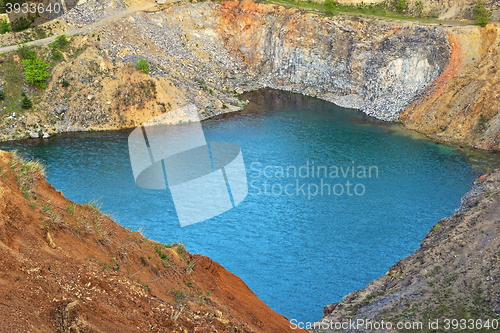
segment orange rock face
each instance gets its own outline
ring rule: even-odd
[[[491,25],[485,28],[466,27],[450,29],[449,40],[452,47],[452,52],[449,63],[439,78],[431,84],[421,98],[414,101],[401,115],[401,119],[408,129],[412,129],[438,139],[449,142],[489,150],[500,150],[500,88],[498,70],[500,63],[499,30],[498,26]]]

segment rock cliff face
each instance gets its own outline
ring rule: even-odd
[[[500,77],[498,73],[500,66],[500,34],[497,26],[491,25],[485,28],[471,27],[450,27],[446,28],[451,37],[452,52],[449,62],[440,77],[426,88],[401,115],[400,119],[404,122],[408,129],[414,130],[443,141],[489,150],[500,150]]]
[[[38,109],[40,114],[29,122],[29,126],[57,132],[95,129],[110,129],[136,125],[152,117],[180,106],[193,103],[199,107],[201,119],[240,109],[244,104],[234,93],[265,87],[294,91],[331,101],[341,106],[360,109],[375,117],[386,120],[397,120],[399,113],[430,83],[439,77],[448,62],[450,51],[447,34],[437,28],[395,24],[372,19],[349,20],[342,17],[331,19],[309,14],[302,14],[295,9],[287,10],[280,6],[256,4],[250,1],[177,5],[161,10],[137,13],[93,30],[91,34],[75,37],[72,42],[73,51],[64,53],[65,59],[53,69],[48,89],[43,93]],[[150,75],[135,72],[132,65],[139,57],[148,59],[152,70]],[[23,130],[16,127],[16,119],[10,119],[9,126],[3,129],[4,137],[12,137]],[[73,12],[68,18],[78,22],[88,19],[87,15],[80,17]]]
[[[439,30],[431,28],[394,26],[389,24],[378,24],[374,21],[338,21],[310,15],[295,15],[282,10],[270,15],[268,6],[257,7],[251,3],[228,2],[222,7],[223,19],[219,25],[228,48],[240,52],[247,67],[248,73],[257,73],[254,79],[259,85],[309,94],[331,101],[341,106],[358,108],[380,119],[396,120],[399,112],[415,95],[421,89],[437,77],[447,62],[449,54],[447,36]]]
[[[448,61],[449,47],[446,34],[435,28],[400,26],[372,21],[338,21],[322,18],[315,15],[302,15],[294,10],[286,10],[282,7],[234,1],[219,4],[207,3],[172,7],[166,10],[153,13],[139,13],[125,22],[116,23],[103,30],[105,38],[102,46],[112,58],[138,54],[151,60],[165,76],[205,83],[213,90],[233,90],[240,88],[244,90],[268,87],[304,93],[332,101],[342,106],[358,108],[373,116],[387,120],[396,120],[400,111],[415,97],[417,92],[438,77]],[[198,103],[203,109],[207,106],[201,98]]]
[[[90,33],[72,38],[71,49],[63,51],[64,60],[53,68],[47,90],[38,92],[36,110],[27,114],[5,117],[0,136],[4,139],[19,138],[30,132],[56,132],[115,129],[134,126],[162,113],[192,103],[198,105],[201,119],[241,109],[246,103],[238,98],[240,92],[266,87],[288,90],[324,99],[345,107],[360,109],[377,118],[394,121],[400,117],[407,127],[443,141],[492,150],[500,150],[500,110],[496,102],[499,89],[497,70],[499,65],[498,27],[493,25],[483,28],[471,26],[419,26],[412,23],[388,22],[370,18],[351,18],[344,16],[326,18],[278,6],[258,4],[248,1],[169,5],[147,12],[140,12],[95,28]],[[61,28],[94,21],[99,18],[99,11],[92,7],[95,3],[88,0],[66,15]],[[147,59],[152,67],[149,76],[136,71],[133,65],[139,57]],[[3,55],[1,61],[8,62],[18,73],[22,72],[20,61],[11,55]],[[112,12],[126,5],[116,0],[105,7]],[[0,78],[0,87],[9,74]],[[39,49],[40,57],[49,57]]]

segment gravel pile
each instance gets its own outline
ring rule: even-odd
[[[89,0],[85,1],[79,1],[79,3],[59,18],[74,23],[78,26],[82,26],[91,23],[95,22],[104,17],[110,16],[126,9],[127,7],[122,0],[105,1],[107,0]]]

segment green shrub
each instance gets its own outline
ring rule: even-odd
[[[326,14],[330,15],[334,13],[337,8],[337,3],[331,0],[325,0],[323,4],[323,7],[326,13]]]
[[[49,44],[50,47],[55,50],[64,48],[70,43],[65,35],[61,35],[56,38],[55,41]]]
[[[2,90],[0,90],[0,101],[6,100],[5,99],[6,96],[4,91]]]
[[[19,46],[17,50],[17,54],[19,55],[22,60],[35,59],[37,56],[34,50],[30,47],[25,44],[23,44]]]
[[[23,92],[23,96],[24,96],[21,102],[21,107],[24,109],[30,109],[32,106],[33,105],[31,100],[30,100],[28,96],[26,96]]]
[[[42,59],[34,58],[36,59],[28,59],[21,61],[25,69],[23,74],[26,81],[35,85],[42,88],[45,88],[47,84],[45,83],[46,78],[50,75],[47,70],[48,64]]]
[[[19,32],[28,29],[34,21],[35,18],[33,17],[21,17],[15,20],[16,21],[11,22],[11,27],[12,31],[17,32]]]
[[[66,208],[66,210],[69,214],[73,214],[75,210],[75,204],[70,202],[70,204],[69,202]]]
[[[139,70],[146,74],[148,74],[150,70],[148,61],[144,59],[140,58],[137,60],[136,67],[135,65],[136,70]]]
[[[37,39],[43,39],[47,37],[47,32],[42,28],[36,27],[34,30]]]
[[[483,27],[490,22],[491,12],[485,7],[485,3],[483,1],[479,0],[474,8],[475,19],[476,23],[477,24]]]
[[[52,59],[55,61],[59,61],[63,58],[63,54],[58,50],[57,49],[53,49],[52,52]]]
[[[171,292],[174,299],[176,303],[180,303],[186,299],[186,294],[180,290],[174,290]]]
[[[0,20],[0,34],[3,34],[11,31],[10,26],[6,19],[2,19],[4,20]]]
[[[418,17],[422,17],[424,12],[424,6],[423,2],[419,0],[420,1],[416,1],[414,7],[414,14]]]
[[[407,9],[408,5],[408,1],[406,0],[393,0],[392,2],[392,6],[393,6],[396,12],[401,13],[405,12]]]

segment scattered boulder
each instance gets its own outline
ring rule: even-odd
[[[330,315],[340,304],[341,303],[335,303],[327,305],[323,308],[323,315],[326,316]]]

